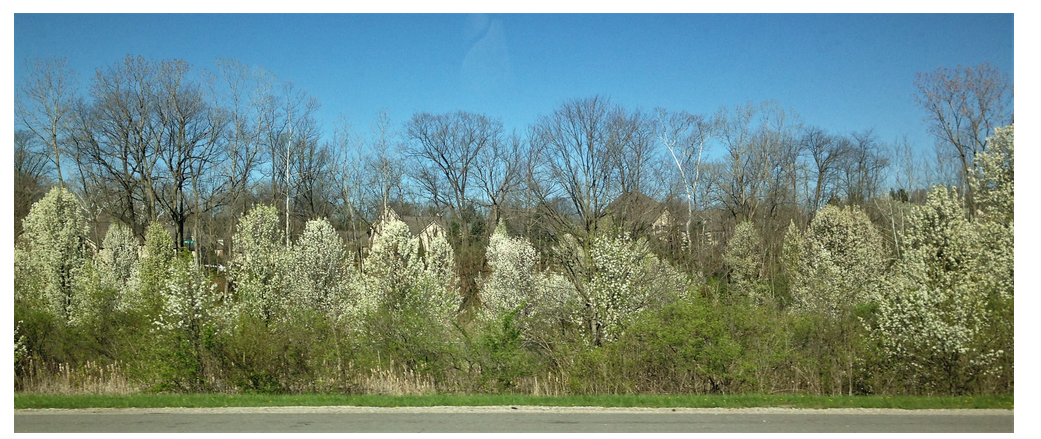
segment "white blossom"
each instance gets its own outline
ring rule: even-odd
[[[117,292],[117,308],[126,309],[134,302],[139,286],[139,261],[140,247],[137,239],[130,228],[118,223],[113,223],[106,234],[103,245],[96,258],[98,268],[100,272],[102,285]]]
[[[364,262],[365,272],[353,281],[350,290],[353,304],[348,307],[356,312],[363,310],[371,310],[383,306],[395,309],[406,307],[428,314],[446,325],[454,315],[459,303],[458,295],[455,291],[451,279],[454,262],[452,250],[443,237],[434,238],[424,257],[420,253],[420,241],[418,237],[413,237],[405,223],[390,216],[382,223],[379,233],[375,236],[369,253]]]
[[[962,200],[956,191],[940,186],[929,192],[925,206],[914,207],[905,239],[906,245],[896,273],[888,279],[879,306],[879,315],[875,334],[882,342],[885,352],[915,373],[941,375],[940,380],[949,380],[961,374],[991,370],[991,364],[1002,353],[982,348],[979,338],[990,331],[986,328],[1005,323],[993,321],[991,309],[992,301],[1010,299],[1012,294],[1012,259],[992,256],[1006,250],[993,247],[998,240],[987,234],[993,232],[994,221],[983,219],[970,220],[962,207]],[[1011,223],[1007,243],[1011,248]]]
[[[153,323],[156,328],[166,331],[184,331],[195,336],[199,334],[204,324],[213,320],[217,316],[223,316],[223,310],[215,286],[195,263],[189,255],[185,254],[172,260],[168,268],[169,272],[167,286],[163,291],[161,312]]]
[[[121,298],[119,306],[123,309],[136,309],[143,310],[153,315],[162,307],[162,297],[168,285],[169,266],[175,255],[174,243],[168,231],[159,222],[152,222],[145,231],[145,243],[138,262],[138,288],[131,290]]]
[[[21,284],[26,287],[35,286],[39,288],[37,292],[27,291],[16,293],[42,298],[51,312],[65,320],[70,319],[73,313],[75,276],[88,261],[88,252],[86,244],[86,225],[81,214],[80,208],[74,195],[63,187],[57,186],[31,207],[30,212],[23,221],[23,238],[26,249],[22,260],[23,268],[36,272],[37,281]]]
[[[573,314],[575,322],[585,329],[594,344],[610,341],[617,337],[636,314],[645,309],[660,305],[687,292],[689,281],[672,267],[661,261],[651,252],[645,238],[634,241],[626,234],[619,236],[601,236],[594,238],[587,253],[572,237],[566,235],[556,251],[559,258],[565,262],[574,291],[580,300],[578,304],[583,308]]]
[[[736,225],[734,233],[728,242],[723,257],[724,262],[730,270],[730,278],[729,287],[732,292],[751,297],[760,303],[765,299],[767,292],[764,286],[760,280],[762,276],[764,251],[762,238],[751,221],[744,221]]]
[[[297,239],[292,248],[292,263],[289,271],[292,281],[292,302],[298,306],[309,308],[330,315],[340,315],[341,289],[347,274],[344,265],[345,248],[342,239],[329,222],[324,219],[308,221],[301,236]]]
[[[229,279],[233,284],[238,297],[238,304],[243,310],[257,317],[269,320],[286,314],[282,312],[288,305],[289,280],[287,275],[289,254],[284,246],[284,239],[276,207],[270,206],[256,206],[240,219],[233,240],[233,254],[229,269]]]
[[[836,316],[843,313],[855,304],[877,300],[879,283],[885,272],[885,253],[880,235],[864,212],[854,206],[842,208],[829,205],[819,210],[802,237],[791,236],[799,232],[790,226],[784,252],[791,271],[790,291],[793,299],[793,309],[805,312],[817,312]]]
[[[535,300],[536,284],[535,266],[538,256],[533,246],[524,238],[508,236],[504,224],[500,223],[490,238],[486,251],[486,257],[491,273],[485,280],[482,286],[482,300],[486,308],[495,316],[518,309],[525,303],[531,304]]]

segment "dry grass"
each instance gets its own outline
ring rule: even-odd
[[[569,389],[568,384],[568,377],[561,374],[554,374],[550,372],[541,376],[527,377],[518,380],[515,388],[514,393],[536,396],[559,396],[568,395],[572,393]]]
[[[372,369],[368,375],[361,378],[360,386],[362,393],[367,394],[401,396],[410,395],[408,396],[430,395],[438,393],[432,377],[424,374],[417,373],[409,368],[396,366],[392,362],[387,369],[380,368]]]
[[[118,362],[103,365],[95,362],[87,362],[78,368],[68,364],[59,364],[56,370],[44,367],[30,360],[23,373],[16,378],[16,391],[42,394],[65,395],[103,394],[108,395],[127,395],[140,392],[142,388],[131,381],[124,371],[124,365]]]

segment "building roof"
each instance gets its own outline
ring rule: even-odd
[[[622,194],[610,203],[608,205],[605,210],[607,214],[625,222],[646,225],[653,224],[667,208],[667,204],[658,202],[642,192],[637,191]]]

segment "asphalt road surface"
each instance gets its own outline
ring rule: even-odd
[[[736,409],[659,409],[582,407],[568,408],[519,406],[514,407],[419,407],[397,408],[347,407],[293,407],[194,409],[182,408],[148,409],[32,409],[14,410],[14,432],[108,432],[181,433],[204,432],[258,432],[281,433],[312,432],[585,432],[859,432],[1014,432],[1014,414],[1013,410],[938,410],[838,409],[817,410],[772,408]]]

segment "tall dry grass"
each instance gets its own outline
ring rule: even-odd
[[[78,367],[66,363],[58,364],[56,368],[44,367],[30,358],[21,373],[16,377],[15,390],[20,392],[63,395],[97,394],[124,395],[138,393],[143,390],[142,386],[134,383],[125,372],[125,365],[119,362],[104,364],[89,361]]]

